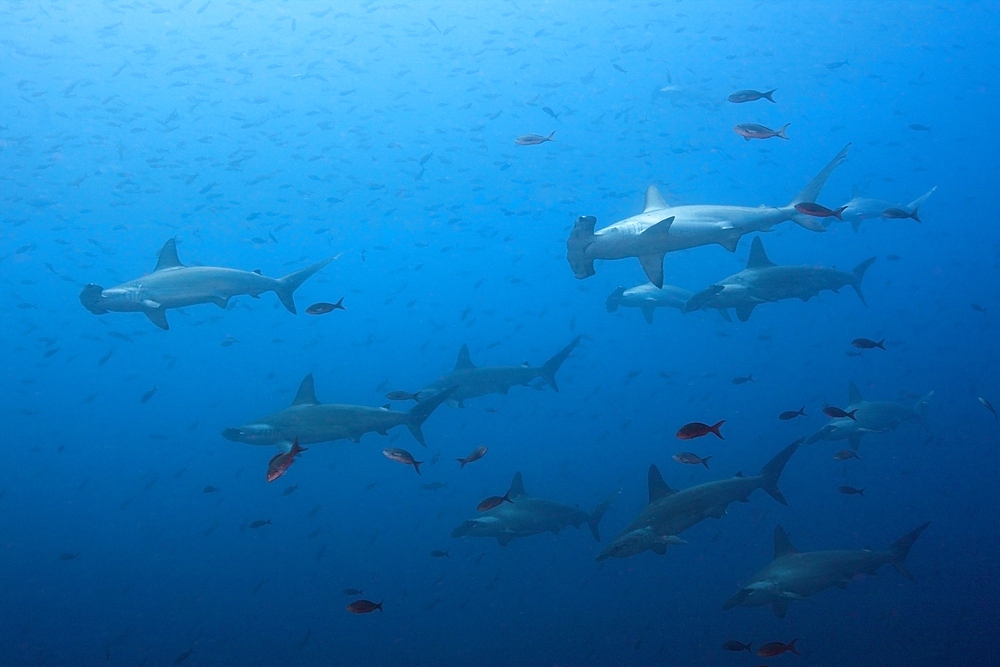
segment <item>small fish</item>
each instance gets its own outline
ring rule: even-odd
[[[467,464],[481,459],[488,451],[488,447],[481,445],[475,448],[466,458],[455,458],[461,464],[459,469],[463,468]]]
[[[344,298],[342,296],[336,303],[320,302],[310,305],[305,312],[310,315],[319,315],[328,313],[338,309],[341,310],[347,310],[342,304]]]
[[[258,529],[264,526],[269,525],[273,525],[270,519],[266,520],[256,520],[249,524],[249,528],[254,529]]]
[[[754,139],[767,139],[776,137],[788,140],[785,132],[790,123],[787,123],[777,130],[773,130],[762,125],[751,123],[745,123],[734,126],[733,130],[747,141]]]
[[[884,338],[878,341],[874,341],[864,337],[852,340],[851,345],[860,349],[871,349],[878,348],[886,351],[884,344],[885,340]]]
[[[932,127],[919,124],[915,123],[910,125],[909,123],[908,128],[915,131],[919,131],[930,132]]]
[[[705,469],[709,469],[708,462],[713,456],[702,458],[691,452],[681,452],[673,455],[672,459],[680,463],[696,465],[699,464],[704,465]]]
[[[902,259],[900,255],[894,254],[888,254],[890,255],[886,255],[886,259],[892,261],[899,261]]]
[[[545,106],[543,107],[542,108],[543,112],[550,116],[551,117],[556,120],[558,120],[558,114],[555,113],[550,107],[546,106]]]
[[[109,361],[113,354],[115,350],[111,350],[99,359],[98,364],[99,367],[102,366]]]
[[[860,489],[850,486],[843,485],[838,487],[838,491],[842,494],[847,495],[859,495],[864,497],[865,488],[860,488]]]
[[[779,655],[786,652],[786,651],[794,653],[796,655],[800,655],[795,648],[795,644],[798,640],[798,637],[787,644],[780,642],[771,642],[760,647],[757,652],[757,656],[762,657],[771,657]]]
[[[731,381],[733,385],[740,385],[744,384],[748,382],[755,382],[752,374],[744,377],[734,377]]]
[[[513,502],[509,497],[509,490],[508,493],[503,496],[493,496],[485,499],[478,504],[477,511],[484,512],[494,508],[500,505],[504,502],[513,503]]]
[[[724,642],[722,646],[725,650],[729,651],[738,652],[745,650],[752,653],[751,643],[744,644],[738,641],[734,640],[729,640]]]
[[[825,64],[825,67],[830,70],[835,70],[845,65],[849,64],[848,59],[843,61],[833,62]]]
[[[63,553],[58,556],[60,561],[66,561],[75,560],[79,558],[81,552],[73,553],[66,552],[68,553]]]
[[[435,491],[447,487],[447,483],[435,482],[423,484],[419,487],[423,490]]]
[[[203,492],[203,493],[207,494],[214,493],[218,493],[219,489],[218,488],[214,486],[209,485],[204,487]]]
[[[988,400],[983,397],[978,397],[979,402],[988,410],[992,413],[997,420],[1000,421],[997,411]]]
[[[849,418],[857,422],[855,415],[857,409],[847,412],[835,406],[827,406],[822,409],[824,414],[832,418]]]
[[[383,451],[383,455],[391,460],[408,465],[412,465],[417,473],[420,474],[419,466],[424,462],[414,460],[413,456],[406,450],[399,448],[388,448]]]
[[[837,452],[833,455],[834,460],[839,461],[845,461],[854,458],[860,460],[860,458],[856,452],[846,449],[844,449]]]
[[[140,401],[141,404],[144,404],[148,402],[158,390],[158,386],[154,386],[152,389],[146,392],[141,396]]]
[[[287,470],[292,464],[297,454],[307,450],[307,448],[299,447],[298,438],[295,438],[293,445],[290,451],[277,454],[269,461],[266,476],[267,484],[274,481],[285,474]]]
[[[381,601],[377,604],[368,600],[358,600],[347,605],[346,610],[352,613],[359,614],[370,613],[377,609],[381,612],[383,610],[382,606],[383,602]]]
[[[385,398],[392,401],[402,401],[411,400],[418,401],[420,392],[411,393],[403,391],[393,391],[385,394]]]
[[[182,653],[175,659],[174,664],[179,665],[186,661],[193,653],[193,648]]]
[[[450,559],[449,551],[445,550],[435,549],[430,552],[430,556],[436,558],[446,558]]]
[[[899,208],[891,207],[884,210],[881,215],[883,218],[890,219],[912,219],[918,222],[922,222],[918,214],[919,208],[914,208],[913,211],[909,211]]]
[[[220,346],[225,347],[231,346],[232,344],[240,342],[232,335],[227,335],[224,339],[220,344]]]
[[[772,96],[776,89],[773,89],[765,92],[761,92],[754,90],[747,89],[738,91],[731,94],[726,99],[732,103],[745,103],[765,99],[773,103],[776,103]]]
[[[978,312],[986,314],[985,313],[987,312],[985,308],[984,309],[981,305],[974,303],[972,304],[971,305],[972,309]]]
[[[786,411],[781,413],[778,418],[781,420],[786,421],[794,419],[799,416],[807,416],[804,410],[804,406],[798,411]]]
[[[349,596],[358,596],[363,595],[363,590],[354,588],[346,588],[342,590],[342,594]]]
[[[698,422],[693,422],[685,425],[676,434],[677,438],[686,440],[704,436],[709,433],[713,433],[720,439],[724,439],[719,430],[721,426],[727,420],[722,420],[711,426]]]
[[[539,145],[547,141],[554,141],[553,136],[556,130],[554,130],[546,137],[534,134],[528,134],[517,137],[514,141],[516,145],[521,146]]]
[[[832,210],[816,203],[810,202],[799,202],[793,207],[800,213],[814,217],[824,218],[829,217],[834,217],[839,220],[843,220],[842,213],[847,207],[846,205],[834,210]]]
[[[299,489],[299,485],[296,483],[284,489],[281,495],[284,497],[291,495],[295,491]]]
[[[614,64],[611,65],[618,71],[624,74],[627,74],[627,71],[617,64],[612,63]]]

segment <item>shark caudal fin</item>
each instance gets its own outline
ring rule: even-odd
[[[580,216],[576,220],[567,240],[567,260],[576,278],[583,279],[595,275],[594,259],[587,256],[586,251],[594,240],[595,236],[594,232],[597,221],[595,216]]]
[[[457,385],[442,391],[419,403],[406,413],[406,419],[405,424],[419,444],[426,447],[426,443],[421,428],[422,425],[434,410],[452,395],[458,389]]]
[[[323,268],[335,258],[330,258],[325,260],[318,262],[310,266],[277,279],[277,284],[274,290],[279,299],[286,309],[293,314],[297,313],[293,296],[295,291],[309,278]]]
[[[787,501],[776,485],[788,461],[798,448],[803,441],[801,438],[782,450],[763,467],[759,475],[761,482],[760,488],[762,489],[778,502],[783,505],[788,505]]]
[[[819,195],[827,180],[833,171],[846,157],[851,144],[849,142],[809,183],[806,187],[795,196],[787,205],[790,208],[802,202],[814,202],[818,200]],[[821,232],[827,230],[816,218],[793,211],[791,219],[801,226],[811,231]]]
[[[605,303],[607,312],[612,313],[617,311],[620,305],[621,300],[626,290],[623,286],[618,286],[607,298]]]
[[[936,189],[936,186],[912,202],[907,206],[907,210],[911,213],[911,217],[918,222],[921,222],[918,214],[918,210]]]
[[[556,373],[580,341],[582,336],[577,336],[573,341],[543,364],[539,369],[539,376],[557,392],[559,391],[555,376]]]
[[[914,543],[931,522],[928,521],[902,537],[891,545],[888,552],[890,558],[889,563],[891,565],[910,581],[915,583],[915,579],[911,573],[903,566],[910,549]]]
[[[856,278],[856,282],[852,283],[852,286],[858,295],[863,304],[867,307],[867,303],[862,290],[862,283],[865,273],[870,266],[876,261],[876,257],[871,257],[862,262],[853,269],[852,273]]]
[[[599,530],[599,524],[605,514],[617,498],[621,491],[615,493],[594,507],[589,516],[587,523],[596,541],[601,542]]]

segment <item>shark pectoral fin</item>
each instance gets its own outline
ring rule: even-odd
[[[290,452],[293,446],[293,442],[286,439],[285,440],[281,440],[276,443],[276,445],[281,451],[285,453]]]
[[[848,436],[849,445],[853,451],[857,451],[859,449],[861,442],[862,434],[858,433],[855,433]]]
[[[210,299],[210,301],[219,307],[223,309],[227,308],[229,304],[229,297],[215,296]]]
[[[150,308],[143,311],[150,321],[158,327],[164,330],[169,330],[169,325],[166,316],[166,309],[162,308]]]
[[[644,306],[641,308],[644,318],[648,324],[653,324],[653,319],[655,310],[655,306]]]
[[[141,303],[144,308],[151,309],[157,309],[162,307],[162,304],[156,301],[149,299],[144,299]]]
[[[638,257],[641,265],[649,281],[658,288],[663,288],[663,264],[665,256],[665,252],[659,252],[661,253],[644,255]]]
[[[718,242],[718,244],[726,249],[731,252],[736,252],[740,237],[736,236]]]
[[[741,322],[747,322],[757,304],[755,301],[748,301],[737,305],[735,309],[737,317]]]
[[[777,618],[784,619],[787,614],[789,603],[787,600],[780,600],[782,601],[777,601],[772,604],[773,611]]]
[[[728,322],[732,322],[732,319],[727,309],[720,308],[716,310],[724,320]]]

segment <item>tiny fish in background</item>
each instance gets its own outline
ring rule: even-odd
[[[744,123],[735,126],[733,130],[747,141],[754,139],[760,139],[779,138],[789,140],[785,132],[791,123],[787,123],[775,131],[765,126],[753,123]]]
[[[685,425],[677,432],[676,437],[680,439],[691,439],[704,436],[711,432],[720,439],[724,439],[719,429],[726,420],[722,420],[711,426],[698,422],[689,423]]]
[[[334,310],[347,310],[342,304],[344,297],[341,297],[336,303],[320,302],[310,305],[305,312],[310,315],[320,315],[328,313]]]
[[[838,487],[838,491],[842,494],[847,495],[859,495],[864,497],[865,488],[857,488],[850,486],[843,485]]]
[[[140,403],[143,404],[147,403],[155,394],[158,390],[158,386],[154,386],[152,389],[146,392],[142,395],[140,399]]]
[[[860,349],[873,349],[878,348],[884,350],[886,350],[884,343],[886,342],[884,338],[878,341],[874,341],[864,337],[852,340],[851,345]]]
[[[804,411],[805,409],[804,406],[797,411],[784,411],[778,416],[779,420],[788,421],[796,418],[799,416],[807,416]]]
[[[797,638],[786,644],[779,642],[771,642],[764,645],[758,649],[757,656],[762,657],[771,657],[779,655],[786,652],[790,652],[796,655],[800,655],[794,647],[799,638]]]
[[[479,445],[466,458],[456,458],[456,461],[460,463],[460,468],[464,468],[466,464],[479,460],[487,453],[488,449],[486,446]]]
[[[737,376],[739,377],[735,377],[730,381],[734,385],[741,385],[750,382],[755,382],[752,374],[744,377]]]
[[[554,142],[553,135],[554,137],[555,129],[547,136],[543,136],[535,134],[528,134],[519,136],[515,140],[515,144],[519,146],[525,146],[538,145],[548,141]]]
[[[727,97],[727,101],[738,104],[765,99],[773,103],[776,103],[772,96],[776,89],[772,89],[765,92],[761,92],[754,90],[747,89],[734,92]]]
[[[419,466],[424,462],[422,461],[416,461],[408,451],[400,448],[388,448],[383,451],[383,455],[391,460],[408,465],[412,465],[417,473],[420,474]]]
[[[361,614],[373,612],[375,610],[383,611],[382,604],[384,602],[374,603],[368,600],[358,600],[347,605],[346,610],[355,614]]]

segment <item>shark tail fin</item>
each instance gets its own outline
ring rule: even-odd
[[[286,309],[293,314],[297,313],[293,296],[295,291],[309,278],[328,264],[333,258],[325,259],[310,266],[277,279],[277,284],[274,290],[279,299]]]
[[[419,403],[408,411],[405,423],[419,444],[426,447],[426,443],[421,428],[422,425],[434,410],[452,395],[459,388],[455,386],[442,391]]]
[[[875,261],[877,257],[872,257],[867,259],[855,267],[852,272],[856,278],[856,282],[851,284],[858,295],[863,304],[867,307],[867,303],[862,290],[862,282],[866,271]]]
[[[915,582],[913,575],[904,567],[904,563],[909,551],[914,543],[931,522],[928,521],[923,524],[899,539],[891,545],[888,552],[890,557],[889,563],[911,582]]]
[[[586,250],[594,242],[597,218],[593,216],[580,216],[576,220],[567,240],[567,260],[576,278],[583,279],[595,275],[594,259],[586,255]]]
[[[620,490],[615,493],[594,507],[589,516],[587,523],[596,541],[601,542],[599,530],[599,524],[605,514],[620,494]]]
[[[761,488],[779,503],[783,505],[788,505],[787,501],[777,486],[778,479],[779,480],[784,468],[788,461],[798,448],[803,440],[799,439],[794,442],[790,445],[782,450],[767,463],[762,469],[759,476],[761,479]]]
[[[625,287],[619,286],[606,298],[606,308],[609,313],[617,312],[621,299],[623,296],[625,291]]]
[[[555,376],[556,373],[564,362],[569,356],[581,339],[581,336],[577,336],[573,341],[543,364],[539,369],[539,376],[557,392],[559,391]]]
[[[917,211],[936,189],[936,186],[923,195],[909,204],[907,208],[911,211],[911,217],[918,222],[922,222],[919,217]]]
[[[811,182],[789,202],[788,206],[793,208],[795,204],[805,202],[814,202],[818,200],[819,195],[827,180],[833,171],[846,157],[851,144],[848,143],[824,168],[821,172],[814,177]],[[801,224],[797,218],[793,218]]]

